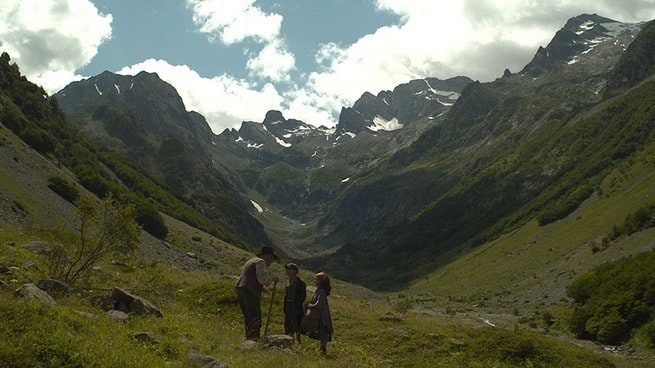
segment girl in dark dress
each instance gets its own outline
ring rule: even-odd
[[[314,281],[317,288],[315,293],[307,307],[310,309],[316,309],[319,311],[318,336],[315,336],[321,341],[321,353],[326,355],[327,342],[332,340],[333,328],[330,310],[327,297],[330,295],[331,289],[330,280],[327,274],[323,272],[320,272],[314,276]]]
[[[297,276],[299,269],[297,265],[293,263],[289,263],[285,265],[288,281],[285,290],[284,304],[283,308],[285,319],[284,326],[285,334],[293,337],[296,341],[300,342],[301,332],[300,324],[303,317],[304,307],[306,295],[306,284]]]

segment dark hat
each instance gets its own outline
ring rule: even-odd
[[[285,265],[285,269],[292,269],[296,272],[300,271],[299,270],[299,268],[297,264],[293,263],[288,263]]]
[[[275,258],[273,259],[278,259],[278,257],[275,253],[275,250],[271,247],[267,246],[263,246],[261,249],[260,253],[256,254],[258,255],[256,256],[271,255]]]

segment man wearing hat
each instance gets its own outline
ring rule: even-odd
[[[236,287],[239,301],[244,318],[245,336],[247,340],[257,340],[260,336],[260,331],[262,323],[261,312],[261,296],[264,286],[268,286],[272,283],[277,283],[279,278],[270,274],[269,267],[277,257],[273,248],[268,246],[263,246],[258,254],[247,261],[243,267],[238,281]]]
[[[306,296],[306,284],[298,276],[299,267],[294,263],[287,263],[285,267],[288,280],[285,290],[284,305],[283,309],[285,317],[284,330],[285,328],[285,334],[293,337],[300,343],[301,331],[300,325],[304,312],[304,304]]]

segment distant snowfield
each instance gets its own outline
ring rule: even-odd
[[[387,120],[378,115],[373,120],[373,126],[369,126],[368,129],[376,132],[381,130],[388,131],[392,131],[400,129],[403,127],[403,124],[400,124],[397,118],[394,118],[390,120]]]
[[[263,208],[256,202],[254,200],[250,200],[252,204],[259,213],[262,213],[263,212]]]
[[[286,142],[279,138],[274,136],[274,137],[276,141],[279,145],[284,147],[286,148],[291,147],[291,144]]]

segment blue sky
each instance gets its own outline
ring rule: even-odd
[[[101,45],[95,58],[79,72],[84,75],[96,75],[105,70],[115,71],[153,57],[167,60],[171,64],[189,65],[202,76],[211,77],[218,72],[227,73],[238,78],[248,77],[244,64],[244,52],[256,52],[262,47],[251,41],[245,44],[227,45],[220,42],[208,42],[207,36],[199,32],[193,21],[191,12],[184,1],[176,0],[91,0],[102,14],[112,14],[112,37]],[[316,68],[315,54],[321,44],[336,40],[343,44],[349,44],[385,25],[399,23],[401,17],[388,11],[377,11],[373,3],[365,0],[336,1],[314,0],[285,0],[282,7],[278,1],[257,1],[263,12],[280,14],[283,18],[280,31],[284,36],[284,40],[290,50],[300,50],[295,54],[297,70],[311,70]]]
[[[239,126],[243,120],[261,121],[269,109],[281,110],[287,118],[296,118],[315,125],[334,125],[341,107],[351,105],[365,91],[376,93],[416,78],[464,75],[483,81],[490,81],[501,75],[506,67],[515,72],[529,62],[539,46],[545,46],[568,18],[584,13],[594,13],[624,22],[637,22],[655,19],[655,0],[552,0],[548,2],[532,0],[4,0],[0,12],[0,50],[7,51],[28,78],[53,93],[72,81],[94,76],[105,70],[131,75],[143,70],[156,73],[178,90],[188,110],[195,110],[204,115],[215,133]]]

